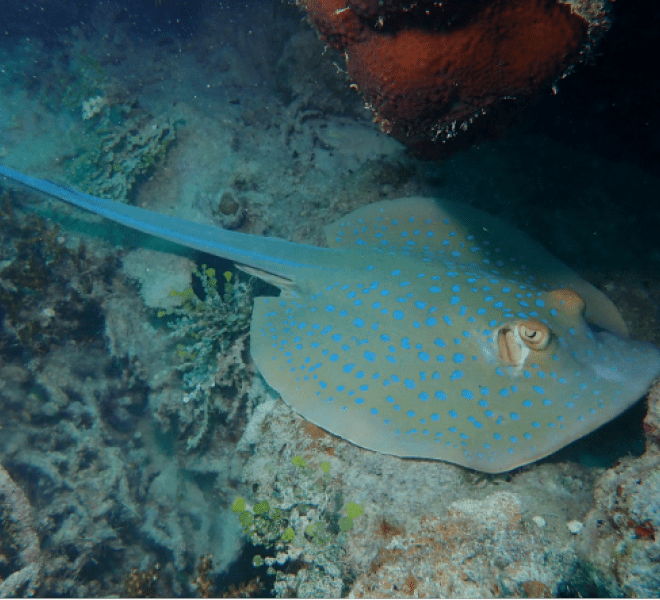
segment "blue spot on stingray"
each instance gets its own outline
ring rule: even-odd
[[[453,418],[457,418],[458,416],[458,415],[455,410],[450,410],[448,414],[449,414],[449,416]]]
[[[430,292],[433,293],[439,293],[441,290],[441,288],[437,286],[431,286],[429,289]]]
[[[364,353],[364,357],[367,361],[372,362],[374,362],[376,358],[376,354],[374,352],[366,351]]]
[[[362,398],[356,398],[354,402],[356,403],[354,404],[360,405],[364,403],[364,399]]]
[[[333,354],[328,357],[331,362],[336,362],[338,359],[339,358],[337,354]]]
[[[510,418],[515,421],[519,419],[519,417],[518,413],[513,412],[511,413],[510,414]]]
[[[371,414],[376,415],[378,414],[378,409],[374,408],[371,408],[370,411]]]
[[[321,381],[319,381],[319,386],[323,389],[324,389],[328,386],[327,385],[325,382]]]
[[[452,321],[449,316],[446,315],[442,317],[442,318],[445,323],[450,326],[452,325]]]
[[[437,346],[441,348],[446,346],[446,343],[440,338],[435,338],[434,343]]]
[[[456,296],[452,296],[450,299],[450,305],[455,305],[459,303],[460,301],[460,297]]]
[[[426,325],[430,327],[434,326],[437,324],[437,320],[433,317],[429,317],[425,322]]]
[[[409,389],[415,389],[415,384],[413,380],[409,379],[405,379],[404,381],[404,385]]]
[[[336,308],[332,305],[327,305],[326,307],[326,311],[329,312],[333,312],[335,309]]]
[[[494,433],[494,436],[493,436],[495,440],[500,441],[502,438],[500,434],[498,433]]]
[[[474,395],[472,391],[465,389],[461,392],[462,397],[466,399],[473,399],[474,397]]]
[[[359,387],[360,391],[368,391],[369,387],[368,385],[362,385]]]
[[[504,388],[500,390],[499,393],[501,396],[506,397],[510,395],[509,389],[505,388]]]
[[[535,385],[534,387],[533,385],[533,390],[537,393],[541,395],[542,395],[545,393],[543,388]]]
[[[355,375],[356,378],[363,378],[365,374],[364,373],[363,371],[358,371]]]
[[[532,401],[527,399],[522,402],[522,405],[526,407],[530,407],[533,405]]]
[[[539,423],[535,421],[531,423],[534,428],[540,428],[540,423]]]
[[[428,353],[424,352],[419,352],[418,354],[418,358],[423,361],[427,363],[430,359],[430,357]]]
[[[397,310],[393,312],[393,317],[398,320],[402,320],[405,316],[404,312],[400,311],[401,310]]]
[[[409,417],[413,417],[415,416],[415,412],[411,410],[410,410],[405,414]]]
[[[421,301],[417,301],[413,304],[415,304],[416,308],[420,309],[424,309],[426,307],[426,303]]]
[[[458,370],[454,370],[456,371],[453,371],[450,377],[450,380],[453,381],[461,379],[463,376],[464,375],[462,371]]]
[[[464,361],[464,355],[460,353],[455,353],[453,356],[453,362],[457,364],[463,363]]]
[[[447,395],[442,391],[441,390],[437,390],[434,395],[435,395],[436,399],[441,400],[439,401],[444,401],[447,399]]]
[[[353,363],[348,363],[350,364],[346,364],[343,368],[343,372],[348,373],[350,373],[354,367],[356,365]]]
[[[386,401],[389,403],[393,403],[394,401],[393,397],[388,395],[386,398]]]
[[[425,392],[423,392],[419,394],[418,398],[422,401],[428,401],[429,399],[429,395]]]
[[[488,406],[488,402],[485,400],[482,399],[478,401],[479,406],[483,407],[487,407]]]

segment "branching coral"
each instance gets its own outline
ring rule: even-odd
[[[225,273],[225,283],[223,291],[219,291],[215,271],[204,265],[201,271],[196,272],[204,291],[203,300],[190,289],[172,293],[181,297],[182,305],[170,312],[160,311],[159,317],[169,316],[168,325],[173,331],[170,337],[181,340],[177,347],[178,353],[183,361],[177,368],[182,373],[186,392],[178,409],[179,426],[188,437],[187,448],[192,451],[198,447],[209,430],[213,418],[222,415],[227,422],[236,419],[239,408],[245,404],[251,374],[251,363],[247,358],[252,299],[251,284],[241,281],[232,281],[231,273]]]

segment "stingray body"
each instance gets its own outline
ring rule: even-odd
[[[251,328],[251,352],[261,374],[290,406],[311,422],[364,448],[396,456],[444,460],[484,472],[502,472],[542,458],[609,421],[642,397],[660,370],[660,352],[650,344],[628,340],[626,326],[612,302],[523,233],[482,212],[460,204],[420,198],[381,202],[363,207],[327,228],[328,249],[223,230],[104,200],[0,167],[0,175],[128,226],[215,255],[236,261],[242,268],[279,286],[281,296],[256,298]]]

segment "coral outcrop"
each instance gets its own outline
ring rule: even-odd
[[[364,96],[382,130],[419,151],[429,151],[437,144],[450,140],[460,131],[466,131],[477,117],[496,109],[499,115],[494,122],[504,114],[502,104],[521,97],[529,97],[566,73],[572,64],[588,53],[593,41],[601,35],[606,22],[603,2],[575,2],[571,5],[550,0],[447,2],[395,0],[380,2],[373,0],[302,0],[310,18],[329,45],[343,52],[352,83]]]

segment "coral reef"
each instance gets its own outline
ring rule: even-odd
[[[310,19],[332,47],[343,52],[353,84],[364,96],[382,130],[417,150],[431,152],[436,142],[443,143],[471,127],[475,119],[521,97],[529,97],[541,89],[547,88],[591,47],[594,39],[601,36],[606,23],[603,1],[575,3],[574,7],[548,0],[460,2],[412,2],[397,0],[382,2],[359,0],[346,3],[341,0],[301,0]],[[503,107],[501,117],[509,110]]]
[[[189,464],[185,471],[167,457],[154,430],[148,408],[164,397],[180,399],[184,392],[172,366],[171,342],[166,337],[166,327],[152,328],[134,286],[120,275],[116,254],[95,244],[71,246],[66,234],[39,216],[25,216],[20,208],[22,194],[4,193],[0,237],[3,259],[0,272],[2,327],[0,334],[0,408],[4,414],[0,442],[3,465],[12,478],[2,476],[0,507],[3,519],[0,541],[2,589],[19,593],[31,590],[40,595],[99,595],[123,588],[131,568],[148,574],[160,563],[157,581],[136,577],[132,590],[153,591],[157,596],[191,593],[194,562],[211,551],[217,570],[223,570],[238,550],[238,528],[213,495],[214,486],[224,489],[232,471],[230,454],[207,454],[204,464]],[[28,505],[11,479],[31,498],[35,528],[26,530]],[[40,543],[30,537],[30,531],[38,532]]]
[[[98,261],[94,258],[82,242],[75,249],[67,246],[67,237],[60,228],[35,215],[24,216],[13,206],[18,194],[8,192],[0,196],[0,213],[2,220],[0,231],[0,244],[3,259],[0,264],[0,356],[29,358],[46,353],[53,346],[64,346],[71,338],[83,342],[91,340],[104,328],[100,302],[107,293],[117,267],[117,259],[110,255]]]
[[[15,483],[0,464],[0,597],[32,595],[39,581],[42,567],[42,560],[38,537],[34,528],[30,505],[24,493]],[[13,560],[9,560],[8,556],[13,556]],[[15,569],[12,563],[16,563]]]

